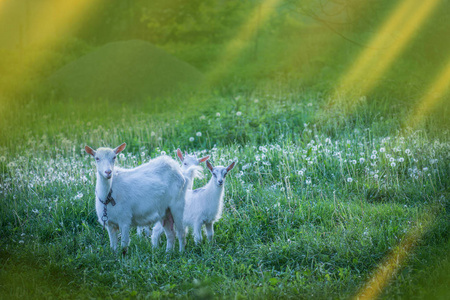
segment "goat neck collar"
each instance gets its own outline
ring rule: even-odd
[[[109,192],[105,201],[101,200],[97,195],[97,197],[102,204],[107,205],[110,203],[111,203],[113,207],[114,205],[115,207],[116,203],[113,197],[112,196],[112,187]]]

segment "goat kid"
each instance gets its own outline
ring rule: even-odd
[[[193,188],[193,183],[194,177],[200,177],[199,173],[195,172],[196,169],[191,167],[196,166],[198,166],[203,162],[207,161],[210,157],[209,155],[198,159],[196,155],[190,155],[185,152],[185,156],[184,157],[180,149],[177,149],[177,155],[180,160],[182,164],[181,168],[183,173],[185,176],[189,181],[188,190]]]
[[[111,248],[116,251],[118,241],[118,231],[121,230],[121,243],[123,254],[126,254],[129,244],[129,231],[131,226],[148,226],[158,221],[162,222],[164,230],[167,236],[167,251],[173,248],[175,239],[174,223],[177,229],[177,234],[180,244],[180,252],[184,249],[185,232],[182,230],[185,193],[187,188],[186,182],[179,166],[174,160],[166,156],[161,156],[147,163],[132,169],[125,169],[114,166],[116,155],[125,149],[125,143],[114,149],[102,148],[95,150],[86,145],[85,151],[95,158],[97,168],[96,177],[96,210],[99,222],[105,225],[109,235]],[[103,216],[106,211],[106,217]]]
[[[191,190],[187,190],[183,222],[186,232],[188,227],[193,228],[194,240],[197,245],[202,239],[201,227],[205,224],[207,237],[209,241],[213,240],[214,231],[213,224],[221,218],[223,207],[223,201],[225,177],[235,166],[235,162],[232,162],[228,167],[218,166],[214,167],[207,160],[206,163],[212,175],[210,181],[202,188]],[[152,243],[158,243],[159,236],[162,232],[158,224],[153,228],[152,239]]]

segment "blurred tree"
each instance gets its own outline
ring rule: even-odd
[[[79,36],[83,39],[100,44],[110,41],[128,39],[140,39],[149,41],[156,44],[164,44],[168,42],[182,42],[187,43],[210,42],[214,43],[224,39],[233,33],[233,29],[240,25],[245,18],[246,12],[258,1],[228,0],[193,0],[189,1],[177,0],[158,0],[154,1],[142,0],[132,0],[110,1],[102,0],[99,9],[86,18],[84,29],[80,31]]]

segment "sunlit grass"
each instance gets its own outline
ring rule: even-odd
[[[147,115],[137,111],[124,110],[104,116],[56,113],[62,108],[54,107],[54,113],[42,118],[41,108],[31,106],[22,110],[30,119],[39,119],[39,123],[21,124],[27,133],[26,141],[0,149],[1,206],[2,256],[10,258],[4,267],[2,294],[25,298],[28,294],[69,296],[74,285],[81,295],[105,296],[105,286],[112,287],[120,297],[152,295],[156,297],[214,295],[218,297],[351,297],[370,280],[373,273],[389,259],[389,254],[412,241],[409,232],[414,232],[415,224],[427,223],[430,203],[436,208],[433,214],[441,222],[445,221],[446,190],[448,183],[447,157],[450,147],[447,134],[432,139],[419,132],[411,136],[391,132],[384,126],[369,121],[332,131],[324,124],[316,124],[312,120],[320,105],[290,92],[257,95],[225,95],[209,102],[200,109],[182,115],[172,112],[160,115]],[[216,227],[216,242],[212,245],[205,243],[197,247],[189,236],[186,253],[164,254],[164,249],[152,250],[149,241],[133,235],[129,256],[123,259],[111,253],[106,242],[101,243],[103,233],[96,219],[94,208],[95,166],[82,149],[86,143],[95,147],[115,145],[125,141],[130,145],[116,163],[127,168],[137,166],[165,152],[173,157],[177,147],[203,155],[210,154],[214,164],[225,164],[237,159],[237,166],[227,178],[224,215]],[[422,250],[420,243],[404,252],[406,258]],[[403,268],[415,269],[406,259],[404,264],[392,264],[393,271]],[[195,182],[196,187],[204,184],[209,176],[205,170],[206,178]],[[439,240],[433,239],[430,247],[441,244]],[[51,279],[54,272],[67,275]],[[414,291],[414,286],[404,287],[400,282],[400,287]],[[28,278],[25,286],[19,278]],[[40,126],[48,126],[45,131],[38,130]],[[414,275],[407,275],[408,280],[414,280]]]

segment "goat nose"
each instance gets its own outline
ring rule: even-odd
[[[110,170],[106,170],[105,173],[107,175],[109,175],[113,172]]]
[[[223,183],[223,180],[220,180],[218,181],[220,185],[221,184]]]

